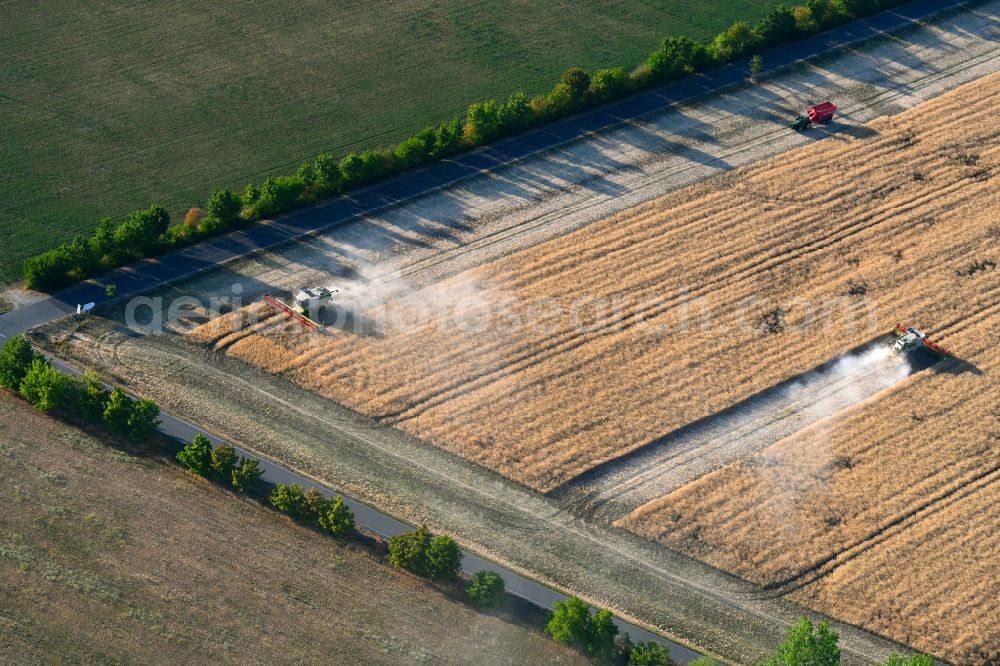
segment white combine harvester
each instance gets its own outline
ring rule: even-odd
[[[294,296],[293,305],[289,305],[269,294],[264,294],[264,300],[273,307],[284,312],[291,318],[297,321],[308,329],[321,332],[325,327],[310,317],[318,312],[318,308],[326,301],[332,301],[333,295],[340,290],[323,287],[301,288]]]
[[[892,331],[894,337],[889,346],[893,352],[900,354],[921,349],[925,349],[934,355],[940,358],[951,356],[950,352],[928,338],[925,333],[912,327],[905,327],[901,324],[897,324]]]

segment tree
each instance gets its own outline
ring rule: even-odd
[[[353,512],[349,509],[341,496],[337,496],[327,501],[325,507],[319,517],[319,523],[321,527],[334,535],[340,535],[347,534],[353,531],[355,527],[355,520]]]
[[[389,542],[389,561],[394,567],[406,569],[419,575],[428,575],[428,569],[426,552],[431,540],[431,536],[427,527],[423,525],[414,530],[405,532],[391,538]]]
[[[260,190],[254,183],[247,184],[241,197],[241,204],[245,207],[251,207],[255,205],[259,199],[260,195]]]
[[[497,108],[497,129],[498,135],[505,135],[512,134],[526,127],[531,123],[533,115],[527,97],[524,93],[520,92],[511,96]]]
[[[115,260],[115,252],[116,248],[114,240],[114,235],[116,227],[114,220],[110,217],[103,217],[90,240],[91,249],[96,256],[101,259],[109,258],[113,263]]]
[[[255,205],[256,213],[262,216],[269,216],[279,214],[294,205],[305,188],[305,184],[296,176],[279,176],[267,178],[262,185],[258,200]]]
[[[28,372],[36,355],[31,346],[23,335],[16,335],[9,338],[0,349],[0,385],[12,390],[18,390],[22,380]]]
[[[311,162],[303,162],[296,172],[296,176],[307,188],[315,184],[317,176],[314,164]]]
[[[111,392],[105,405],[105,409],[102,415],[102,419],[108,430],[115,434],[124,435],[128,433],[130,416],[133,402],[127,395],[121,387],[115,387]]]
[[[795,625],[789,628],[786,640],[766,662],[766,666],[837,666],[840,662],[840,650],[837,644],[839,637],[838,633],[830,629],[828,621],[823,621],[814,629],[813,623],[804,615]]]
[[[462,123],[459,118],[455,118],[449,122],[441,123],[435,131],[435,135],[433,149],[433,156],[440,158],[445,157],[459,151],[462,146]]]
[[[594,74],[591,81],[591,88],[596,98],[600,100],[608,100],[617,98],[625,94],[628,89],[629,83],[629,79],[626,70],[622,67],[599,69]]]
[[[556,640],[575,647],[589,654],[601,656],[610,656],[614,651],[618,627],[614,624],[612,612],[602,608],[592,615],[589,604],[574,596],[562,601],[556,602],[556,607],[545,630]]]
[[[341,174],[339,165],[334,155],[328,152],[322,153],[316,157],[314,164],[316,183],[321,189],[328,191],[334,191],[341,185]]]
[[[344,187],[347,189],[351,188],[363,181],[364,177],[364,162],[359,154],[352,152],[343,158],[340,164],[340,173],[341,171]]]
[[[480,102],[475,102],[470,105],[467,111],[464,135],[466,141],[472,144],[479,144],[489,141],[497,135],[499,125],[497,104],[495,100],[490,99]]]
[[[160,423],[158,418],[160,410],[156,402],[148,399],[141,399],[132,402],[128,420],[126,435],[131,439],[138,442],[145,441],[153,434]]]
[[[114,240],[117,251],[125,258],[138,258],[146,256],[152,253],[162,235],[167,231],[170,221],[169,213],[162,205],[152,204],[148,209],[132,211],[128,219],[114,231]]]
[[[587,649],[589,653],[601,656],[609,656],[613,654],[618,629],[613,620],[613,613],[607,609],[600,609],[591,617],[590,640]]]
[[[179,451],[176,456],[178,460],[191,471],[201,476],[208,476],[212,470],[213,456],[213,451],[209,440],[204,434],[199,433],[193,440]]]
[[[654,641],[649,641],[645,643],[639,643],[633,647],[628,660],[628,666],[673,666],[674,663],[670,656],[669,648],[661,643]]]
[[[321,513],[325,510],[327,503],[327,498],[319,491],[314,488],[310,488],[304,492],[301,504],[299,510],[299,518],[307,522],[318,522]]]
[[[797,35],[798,31],[794,15],[791,9],[782,4],[771,5],[755,29],[759,35],[764,46],[769,46],[788,41]]]
[[[933,666],[934,662],[932,657],[925,655],[912,655],[905,657],[894,653],[889,657],[883,666]]]
[[[211,449],[211,470],[214,475],[221,480],[228,481],[232,478],[232,474],[237,465],[237,456],[235,448],[227,444],[220,444]]]
[[[207,211],[210,216],[228,225],[238,220],[243,206],[240,197],[230,190],[223,187],[217,187],[213,190],[207,205]]]
[[[426,552],[427,570],[430,577],[436,579],[453,579],[458,576],[463,554],[458,544],[450,537],[446,535],[440,535],[432,538],[429,543]]]
[[[483,607],[495,607],[500,605],[505,597],[505,582],[500,575],[492,571],[480,571],[472,576],[465,588],[466,595]]]
[[[760,42],[760,37],[746,21],[737,21],[724,31],[718,34],[709,47],[709,51],[714,59],[720,62],[725,62],[744,55],[756,48]]]
[[[838,24],[844,21],[847,17],[842,5],[839,0],[807,0],[806,5],[812,19],[819,28],[826,28]]]
[[[573,596],[563,601],[556,601],[555,609],[546,627],[545,631],[555,640],[582,650],[586,650],[590,635],[590,605],[577,597]]]
[[[99,421],[104,413],[109,397],[109,393],[95,372],[88,369],[83,373],[78,386],[75,403],[77,411],[86,418],[93,421]]]
[[[705,48],[700,44],[684,36],[678,37],[669,37],[663,40],[659,48],[650,55],[646,62],[647,67],[655,78],[659,80],[671,80],[700,69],[704,66],[706,58]]]
[[[61,405],[64,397],[67,385],[67,379],[63,374],[51,366],[49,362],[40,356],[36,356],[33,361],[28,371],[20,382],[19,390],[21,395],[30,403],[41,411],[48,411]]]
[[[254,490],[259,482],[263,472],[260,468],[258,459],[252,459],[242,458],[238,466],[232,471],[231,478],[231,482],[234,488],[242,492],[250,492]]]
[[[270,503],[276,508],[284,513],[296,518],[300,516],[302,505],[304,501],[304,495],[302,487],[297,484],[287,484],[278,483],[270,495]]]

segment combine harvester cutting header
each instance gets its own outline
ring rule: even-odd
[[[929,339],[924,332],[911,327],[905,327],[901,324],[897,324],[892,331],[894,338],[889,345],[893,352],[900,354],[921,349],[925,349],[939,359],[952,356],[951,352]]]

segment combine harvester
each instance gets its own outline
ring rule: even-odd
[[[797,132],[803,131],[815,123],[824,124],[831,122],[838,108],[834,102],[830,101],[826,101],[816,105],[812,105],[808,108],[807,112],[799,115],[789,126]]]
[[[264,301],[276,309],[284,312],[292,319],[298,322],[310,330],[322,332],[325,327],[307,315],[315,313],[324,302],[332,300],[333,294],[339,290],[332,290],[325,287],[301,288],[294,296],[294,305],[289,305],[269,294],[264,294]]]
[[[950,357],[952,353],[928,338],[924,332],[911,327],[906,327],[902,324],[897,324],[892,330],[893,339],[889,345],[893,352],[900,354],[923,349],[939,359]]]

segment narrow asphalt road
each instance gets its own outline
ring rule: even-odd
[[[672,104],[686,101],[747,80],[747,62],[737,62],[626,98],[476,150],[285,215],[271,222],[250,224],[247,228],[121,268],[94,280],[69,287],[40,302],[0,315],[0,334],[12,335],[75,311],[77,304],[106,302],[105,285],[116,284],[118,298],[131,295],[208,270],[218,264],[344,223],[348,220],[402,202],[559,145],[585,134],[645,116]],[[971,0],[918,0],[901,7],[762,53],[768,71],[911,26],[929,17],[967,3]],[[788,109],[790,118],[801,109]]]

